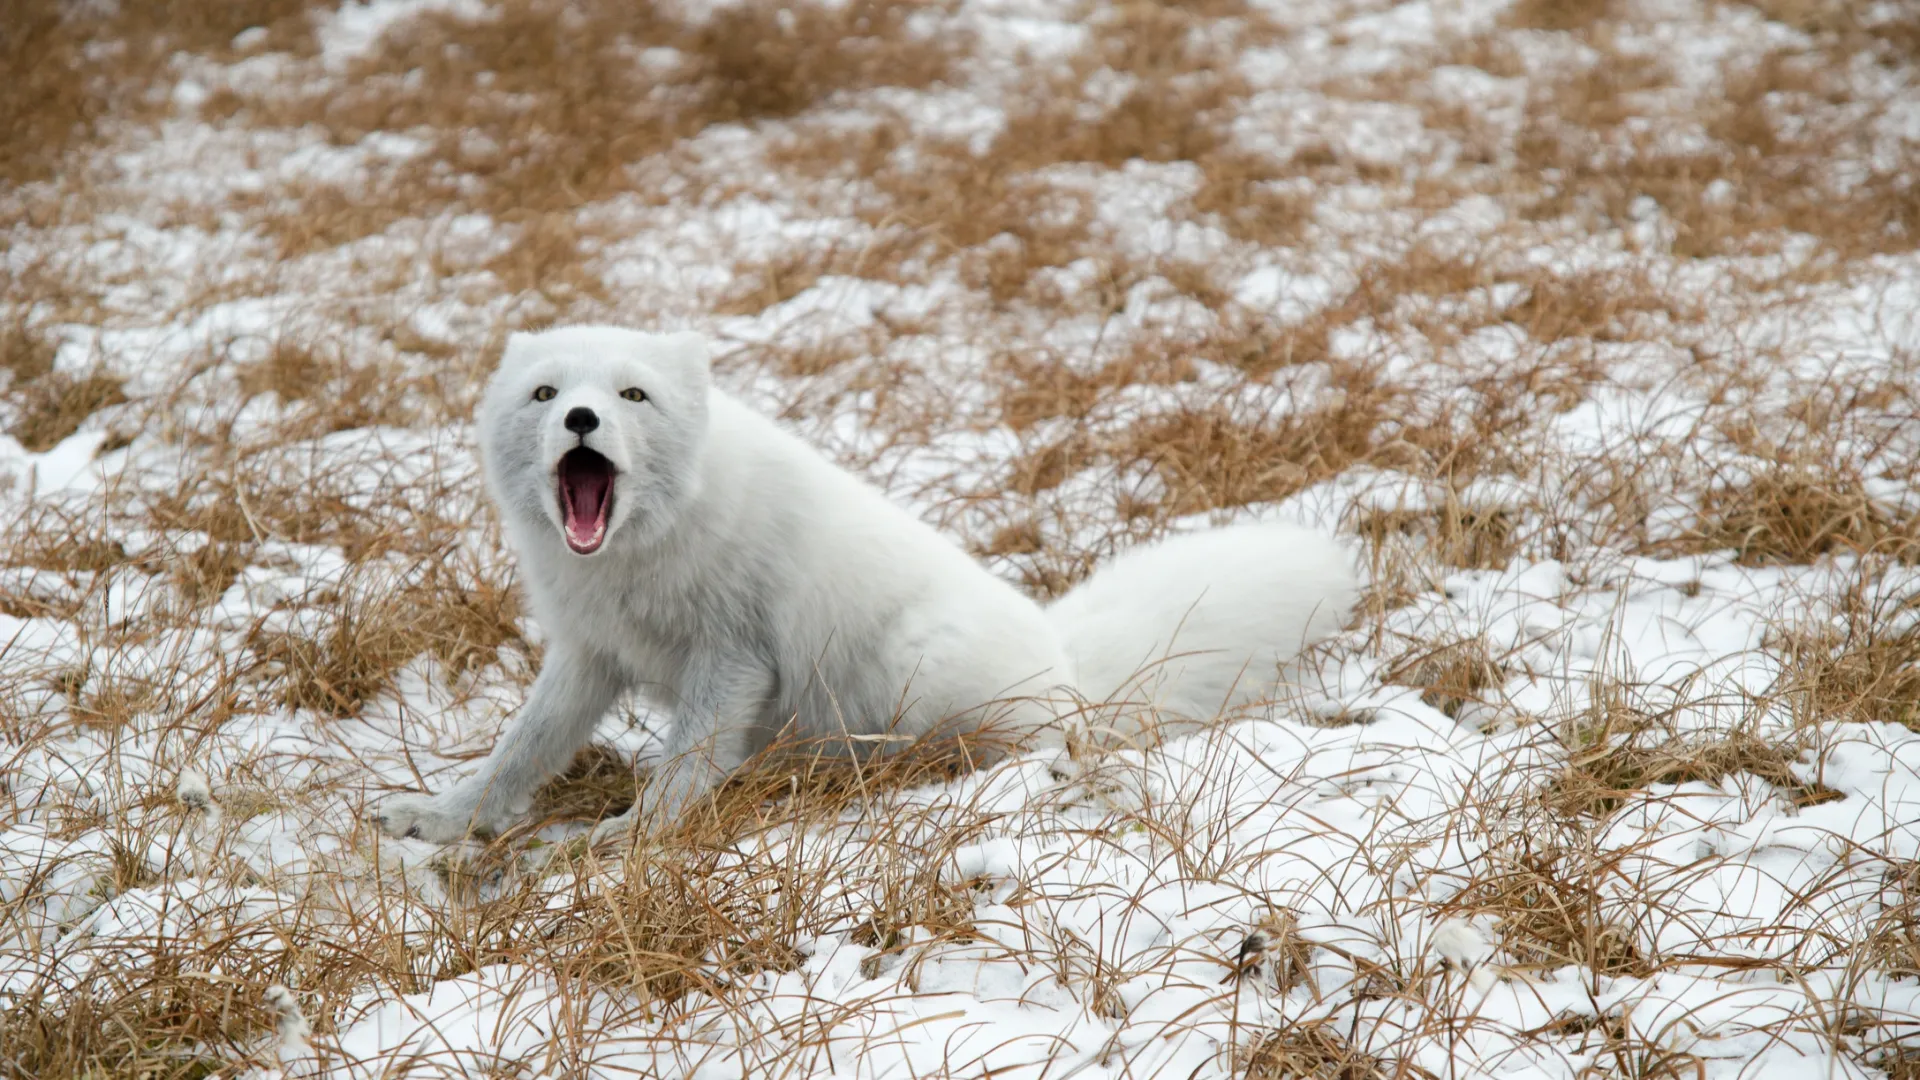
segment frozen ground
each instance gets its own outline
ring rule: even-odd
[[[656,4],[531,0],[89,8],[39,0],[4,44],[25,104],[0,132],[0,541],[0,1075],[1143,1077],[1910,1077],[1920,1072],[1920,535],[1920,10],[1839,0],[1208,3]],[[932,766],[792,776],[771,763],[665,848],[617,862],[555,844],[626,798],[653,745],[643,712],[609,719],[592,754],[542,798],[540,822],[483,850],[380,840],[361,815],[388,791],[441,786],[487,747],[537,669],[540,649],[476,480],[468,412],[508,330],[581,319],[704,329],[721,341],[721,378],[1042,596],[1120,547],[1168,530],[1257,515],[1310,521],[1347,536],[1370,582],[1366,605],[1293,698],[1194,735],[1100,756],[1095,791],[1067,798],[1032,761],[954,778]]]

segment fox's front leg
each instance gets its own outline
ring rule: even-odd
[[[624,683],[613,663],[575,647],[554,643],[524,705],[479,768],[438,795],[409,794],[393,796],[382,802],[372,817],[384,832],[396,837],[416,837],[444,844],[471,834],[499,832],[527,810],[536,787],[568,765],[616,699]]]
[[[721,784],[759,750],[763,715],[775,693],[776,677],[770,664],[745,653],[701,656],[686,670],[662,760],[630,810],[595,827],[593,842],[624,834],[637,823],[650,832],[659,832],[676,824],[691,805]]]

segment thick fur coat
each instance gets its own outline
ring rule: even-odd
[[[1194,534],[1125,554],[1046,610],[986,570],[944,536],[770,421],[710,385],[706,343],[695,334],[656,335],[609,327],[576,327],[512,336],[477,417],[484,469],[549,650],[528,700],[479,769],[436,796],[393,796],[376,813],[387,832],[443,841],[502,828],[527,810],[533,790],[568,763],[621,693],[634,689],[673,718],[664,760],[628,817],[666,825],[782,732],[859,747],[936,730],[998,725],[1029,736],[1055,733],[1080,702],[1121,698],[1194,719],[1271,695],[1288,659],[1342,622],[1355,589],[1347,558],[1330,538],[1291,526],[1248,525]]]

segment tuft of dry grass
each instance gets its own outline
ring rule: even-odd
[[[4,552],[8,565],[55,571],[67,574],[84,574],[108,569],[129,562],[130,555],[122,540],[111,534],[106,521],[47,506],[22,517],[5,536]]]
[[[509,585],[433,562],[416,579],[395,585],[372,576],[343,582],[322,626],[309,630],[255,630],[249,642],[250,651],[277,688],[278,697],[287,707],[309,709],[335,717],[353,717],[373,698],[389,688],[396,673],[419,656],[432,656],[450,676],[493,664],[502,646],[520,640],[518,599]]]
[[[1121,463],[1145,462],[1161,477],[1169,494],[1165,512],[1176,515],[1218,508],[1277,501],[1366,458],[1374,446],[1375,432],[1385,420],[1386,397],[1364,372],[1354,372],[1346,393],[1324,408],[1289,414],[1275,423],[1246,423],[1219,409],[1186,410],[1152,418],[1126,434],[1110,453]]]
[[[277,674],[280,701],[288,708],[308,709],[337,718],[355,717],[367,702],[386,689],[401,668],[419,654],[420,640],[386,610],[364,603],[334,611],[325,629],[314,635],[291,632],[257,632],[248,646],[264,669]]]
[[[781,972],[795,969],[802,959],[791,943],[807,916],[800,893],[778,865],[759,865],[744,874],[720,875],[721,851],[684,850],[669,860],[652,861],[642,872],[627,875],[612,888],[589,895],[584,909],[571,913],[575,947],[568,973],[593,983],[614,987],[648,1005],[668,1005],[694,990],[723,991],[727,984],[763,971]],[[763,895],[772,899],[771,910],[756,901]],[[725,881],[733,888],[715,889],[716,881]]]
[[[1783,674],[1776,692],[1785,696],[1802,722],[1811,725],[1841,720],[1872,723],[1896,723],[1920,732],[1920,596],[1883,595],[1862,582],[1844,594],[1835,617],[1824,621],[1809,620],[1778,635],[1772,646],[1783,662]]]
[[[27,449],[36,453],[48,450],[76,432],[83,423],[101,409],[126,402],[122,380],[104,372],[96,371],[84,375],[50,372],[26,385],[18,394],[16,417],[8,432]]]
[[[1489,653],[1484,641],[1475,639],[1438,645],[1401,659],[1383,676],[1383,681],[1422,689],[1421,701],[1451,717],[1458,718],[1465,705],[1486,703],[1486,692],[1502,685],[1506,673]]]
[[[1744,564],[1805,563],[1835,552],[1889,555],[1911,561],[1920,556],[1920,520],[1898,517],[1870,495],[1861,477],[1848,470],[1791,462],[1775,465],[1741,481],[1709,487],[1701,506],[1699,524],[1687,542],[1708,550],[1733,550]]]
[[[1520,0],[1508,8],[1504,20],[1507,25],[1522,29],[1568,32],[1589,31],[1613,15],[1611,0]]]
[[[1264,1034],[1250,1046],[1241,1047],[1236,1053],[1235,1071],[1249,1080],[1294,1080],[1299,1077],[1314,1080],[1384,1080],[1399,1073],[1392,1066],[1357,1048],[1327,1020],[1297,1022]]]
[[[1576,831],[1548,826],[1522,830],[1491,849],[1486,866],[1477,869],[1470,884],[1447,904],[1446,911],[1462,914],[1497,914],[1499,948],[1522,967],[1545,971],[1578,964],[1596,975],[1646,975],[1653,967],[1635,943],[1629,928],[1619,925],[1609,912],[1615,909],[1609,887],[1622,853],[1602,851]]]
[[[1355,522],[1356,533],[1377,547],[1393,540],[1412,541],[1442,565],[1468,569],[1503,570],[1520,550],[1513,515],[1500,508],[1474,509],[1451,499],[1440,507],[1423,511],[1371,509]]]
[[[1199,159],[1203,175],[1202,183],[1192,200],[1193,211],[1217,221],[1232,237],[1267,248],[1284,247],[1299,243],[1312,223],[1317,199],[1310,187],[1290,183],[1287,171],[1265,159],[1227,148],[1212,148]]]
[[[169,963],[164,955],[154,970],[138,973],[110,973],[79,993],[44,982],[14,996],[7,1009],[0,1011],[0,1074],[16,1077],[72,1078],[122,1076],[169,1080],[199,1080],[228,1074],[236,1061],[247,1060],[248,1044],[272,1027],[245,978],[188,978],[177,956]]]
[[[1802,780],[1794,771],[1800,752],[1789,742],[1739,730],[1687,734],[1670,730],[1659,718],[1636,709],[1617,688],[1604,691],[1585,719],[1561,734],[1571,753],[1564,768],[1542,793],[1548,805],[1564,815],[1607,817],[1635,792],[1656,784],[1715,783],[1732,774],[1748,774],[1764,779],[1795,806],[1818,804],[1841,796],[1823,785]]]
[[[218,601],[225,593],[248,563],[248,553],[244,548],[232,544],[208,543],[190,554],[178,555],[168,561],[170,574],[190,609],[199,609]]]
[[[11,373],[8,390],[29,384],[48,374],[52,369],[57,347],[43,331],[29,323],[23,313],[15,316],[0,328],[0,369]]]
[[[633,803],[641,782],[633,762],[612,749],[598,745],[590,745],[579,753],[568,768],[545,785],[536,793],[529,819],[534,822],[565,821],[596,821],[622,813]]]

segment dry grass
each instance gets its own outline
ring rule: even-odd
[[[1449,907],[1464,914],[1494,913],[1500,918],[1499,941],[1503,952],[1522,967],[1545,972],[1576,964],[1597,976],[1646,975],[1652,968],[1635,943],[1628,927],[1617,924],[1609,912],[1608,879],[1617,872],[1617,859],[1578,838],[1522,832],[1511,838]]]
[[[101,371],[78,376],[53,371],[34,380],[20,390],[17,396],[17,415],[8,432],[27,449],[36,452],[48,450],[78,430],[82,423],[102,408],[126,402],[122,380]]]
[[[1442,644],[1402,659],[1384,676],[1384,681],[1419,688],[1424,703],[1456,719],[1466,704],[1485,704],[1488,700],[1487,692],[1499,686],[1504,678],[1504,672],[1488,651],[1484,641],[1475,640]]]
[[[1603,58],[1590,68],[1576,68],[1535,92],[1514,151],[1523,172],[1544,178],[1529,213],[1543,217],[1573,214],[1585,222],[1633,221],[1638,200],[1651,199],[1671,224],[1673,254],[1697,258],[1777,249],[1787,232],[1810,234],[1822,242],[1824,254],[1850,259],[1873,253],[1911,250],[1920,238],[1914,227],[1915,189],[1898,166],[1839,184],[1828,167],[1834,158],[1860,153],[1877,142],[1876,120],[1885,102],[1856,98],[1839,72],[1864,45],[1862,38],[1834,39],[1813,55],[1773,53],[1727,67],[1720,94],[1698,106],[1710,141],[1704,149],[1663,148],[1639,119],[1674,82],[1673,74],[1644,54],[1621,53],[1615,36],[1595,32],[1600,4],[1523,4],[1536,21],[1561,23],[1552,29],[1579,30]]]
[[[249,991],[261,973],[235,973],[228,979],[187,979],[178,958],[157,957],[157,970],[130,977],[117,977],[78,996],[51,984],[36,985],[0,1014],[0,1069],[10,1076],[74,1077],[116,1075],[169,1080],[197,1080],[222,1074],[271,1025],[264,1008]],[[196,950],[190,962],[196,966],[204,957]]]
[[[16,316],[7,327],[0,328],[0,367],[12,374],[9,387],[31,383],[51,371],[56,352],[56,345],[43,333],[26,322],[24,316]]]
[[[1524,29],[1566,32],[1588,31],[1613,15],[1613,4],[1607,0],[1588,2],[1581,0],[1522,0],[1508,9],[1505,19],[1508,25]]]
[[[1750,731],[1727,730],[1696,734],[1676,731],[1670,715],[1650,714],[1633,703],[1624,687],[1604,687],[1586,715],[1559,735],[1571,754],[1565,766],[1543,793],[1553,807],[1565,815],[1606,817],[1633,793],[1655,785],[1675,785],[1698,782],[1713,784],[1732,774],[1752,775],[1768,782],[1795,806],[1814,805],[1841,795],[1829,788],[1802,780],[1793,770],[1801,751],[1789,738],[1763,736]]]
[[[419,132],[433,142],[430,152],[387,172],[368,187],[310,186],[289,206],[269,205],[265,221],[287,255],[323,249],[378,233],[402,219],[471,209],[519,228],[515,246],[491,265],[513,292],[571,285],[561,302],[598,295],[600,286],[584,263],[591,238],[577,228],[571,212],[596,200],[633,190],[633,165],[712,125],[791,116],[842,91],[874,86],[924,87],[941,79],[967,46],[963,39],[922,37],[908,23],[915,6],[888,0],[843,5],[750,3],[726,8],[692,25],[650,3],[559,4],[545,0],[515,0],[476,18],[436,11],[401,20],[355,63],[341,84],[309,96],[258,98],[231,92],[209,106],[233,121],[281,126],[318,125],[340,146],[386,131]],[[636,60],[647,49],[676,49],[678,58],[655,64]]]
[[[0,69],[9,72],[9,108],[0,120],[0,181],[16,184],[49,179],[69,161],[69,156],[102,135],[105,124],[146,119],[155,113],[154,91],[167,80],[168,58],[179,51],[232,57],[233,38],[249,28],[265,28],[274,49],[299,53],[314,48],[312,17],[336,5],[306,0],[253,0],[216,4],[171,0],[121,7],[78,7],[51,0],[10,0],[0,41]]]
[[[257,661],[271,671],[285,705],[342,718],[358,715],[367,702],[387,689],[401,668],[421,656],[430,656],[451,676],[493,664],[502,645],[520,640],[518,598],[505,583],[471,577],[434,563],[401,584],[377,576],[344,582],[324,624],[312,631],[261,631],[248,644]]]
[[[1793,704],[1796,714],[1810,725],[1840,720],[1898,724],[1920,731],[1920,622],[1914,615],[1920,608],[1920,597],[1884,594],[1863,581],[1845,592],[1834,618],[1826,621],[1807,620],[1782,632],[1774,646],[1783,657],[1785,672],[1780,689]]]
[[[1241,1052],[1238,1071],[1250,1080],[1289,1080],[1293,1078],[1311,1078],[1315,1080],[1380,1080],[1396,1074],[1381,1062],[1356,1049],[1330,1025],[1321,1022],[1294,1025],[1272,1032]]]
[[[1497,570],[1507,566],[1519,549],[1514,536],[1516,525],[1511,515],[1500,509],[1474,509],[1453,501],[1438,509],[1417,511],[1395,510],[1375,510],[1365,513],[1356,524],[1356,531],[1377,547],[1394,538],[1411,539],[1442,564],[1467,569]]]
[[[1702,527],[1692,540],[1709,549],[1731,549],[1744,563],[1804,563],[1834,552],[1889,555],[1910,560],[1920,553],[1920,521],[1898,518],[1869,495],[1859,476],[1792,464],[1778,465],[1743,482],[1709,488],[1701,510]]]

